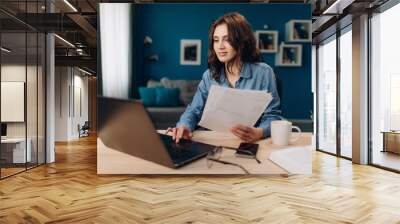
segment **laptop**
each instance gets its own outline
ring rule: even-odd
[[[106,146],[112,149],[162,165],[171,168],[178,168],[190,163],[207,155],[208,152],[214,148],[214,146],[189,140],[183,139],[177,144],[173,141],[171,136],[157,133],[149,115],[141,102],[136,100],[128,100],[102,97],[98,97],[99,110],[98,111],[98,121],[99,137]]]

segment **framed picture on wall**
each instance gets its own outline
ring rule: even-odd
[[[180,42],[180,64],[183,65],[201,65],[201,40],[196,40],[182,39]]]
[[[255,34],[257,45],[260,50],[260,52],[265,53],[274,53],[278,51],[278,32],[276,31],[269,31],[259,30],[261,31],[256,31]]]
[[[279,48],[279,51],[277,55],[276,53],[276,66],[302,66],[302,45],[298,44],[288,44],[282,43]]]
[[[290,21],[286,23],[286,41],[291,42],[311,42],[312,38],[312,25],[311,20],[290,20]]]

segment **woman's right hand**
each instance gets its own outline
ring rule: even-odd
[[[173,141],[174,139],[176,143],[179,143],[180,139],[183,138],[187,139],[191,139],[193,135],[191,131],[187,126],[183,125],[180,125],[182,126],[172,128],[170,131],[173,134],[171,134]]]

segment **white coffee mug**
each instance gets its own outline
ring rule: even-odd
[[[295,138],[292,139],[291,135],[292,133],[292,129],[294,129],[301,133],[301,129],[300,128],[296,126],[292,126],[292,123],[286,120],[277,120],[271,122],[271,136],[272,142],[274,145],[285,146],[295,142],[300,138],[300,135]]]

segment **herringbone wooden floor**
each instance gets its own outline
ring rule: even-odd
[[[56,148],[56,163],[40,167],[7,179],[0,181],[0,223],[179,223],[374,223],[400,223],[400,175],[367,166],[352,165],[351,162],[318,152],[314,153],[313,162],[313,176],[293,176],[288,178],[275,176],[264,177],[260,176],[184,176],[96,176],[96,139],[91,137],[67,144],[58,144]]]

